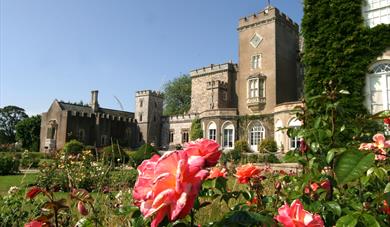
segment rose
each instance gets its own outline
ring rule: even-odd
[[[79,201],[77,205],[77,208],[80,214],[84,216],[87,216],[88,215],[88,211],[85,206],[83,202],[81,201]]]
[[[43,192],[44,191],[40,188],[36,186],[34,186],[26,193],[26,197],[30,199],[32,199],[36,197],[39,193]]]
[[[149,160],[145,160],[138,168],[139,176],[135,184],[133,196],[142,213],[146,217],[155,216],[150,226],[156,227],[166,215],[171,222],[184,217],[189,214],[193,206],[195,200],[199,192],[202,182],[208,175],[208,171],[203,169],[206,161],[204,157],[200,156],[189,156],[187,152],[181,151],[166,152],[162,157],[154,156]]]
[[[249,179],[259,175],[261,171],[262,170],[258,167],[254,165],[249,163],[250,164],[243,165],[236,168],[236,176],[239,183],[245,184],[249,182],[251,180]]]
[[[222,154],[218,149],[219,149],[219,144],[214,141],[215,140],[203,139],[198,139],[197,141],[191,142],[187,144],[185,149],[184,150],[188,155],[190,157],[194,157],[192,156],[199,157],[203,157],[205,160],[205,167],[211,167],[216,165],[218,161]]]
[[[227,172],[225,168],[222,169],[222,170],[216,167],[215,167],[211,169],[210,174],[207,179],[214,179],[220,177],[227,178]]]
[[[324,225],[322,218],[317,214],[314,215],[307,211],[303,209],[303,206],[301,202],[297,199],[298,200],[294,200],[290,207],[287,203],[278,209],[278,214],[275,218],[278,222],[282,223],[284,227],[323,227]]]
[[[385,137],[383,134],[379,134],[374,135],[373,138],[374,143],[362,143],[359,148],[359,150],[371,150],[375,151],[376,154],[375,157],[376,160],[386,160],[387,158],[387,154],[385,150],[386,148],[390,148],[390,141],[388,140],[386,141]]]
[[[24,227],[39,227],[48,226],[44,223],[36,220],[34,220],[30,222],[25,224]]]

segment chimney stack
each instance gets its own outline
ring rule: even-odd
[[[98,90],[95,90],[91,91],[91,101],[90,105],[92,109],[93,112],[97,112],[99,108],[98,99]]]

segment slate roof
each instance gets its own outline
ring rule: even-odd
[[[82,105],[69,103],[59,101],[58,103],[60,106],[62,110],[71,111],[81,112],[86,113],[94,113],[91,107],[86,105]],[[107,108],[101,108],[99,107],[98,113],[108,114],[108,115],[112,116],[116,116],[126,118],[134,118],[134,113],[125,111],[109,109]]]

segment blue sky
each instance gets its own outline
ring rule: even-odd
[[[85,104],[90,101],[90,90],[99,89],[99,102],[101,106],[116,109],[120,108],[114,97],[119,99],[127,111],[133,111],[135,91],[147,89],[159,90],[168,81],[195,68],[232,61],[237,62],[238,54],[238,35],[236,30],[238,19],[262,10],[265,6],[266,0],[0,0],[0,107],[8,105],[16,105],[25,109],[29,115],[45,112],[55,98],[66,101],[78,102],[82,100]],[[270,2],[299,24],[303,15],[301,0],[275,0]]]

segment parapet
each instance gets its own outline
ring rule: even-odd
[[[206,67],[199,68],[191,71],[190,74],[191,77],[197,77],[205,75],[219,72],[230,71],[237,71],[237,64],[235,64],[231,62],[227,63],[219,64],[212,64]]]
[[[162,117],[162,122],[169,122],[186,121],[191,121],[197,118],[198,118],[199,115],[195,113],[190,113],[192,114],[184,114],[180,115],[166,116]]]
[[[227,87],[227,83],[223,81],[218,80],[215,80],[207,82],[207,89],[216,89],[214,88],[225,89],[226,91]]]
[[[276,8],[271,6],[263,10],[256,14],[256,13],[250,16],[244,17],[239,20],[238,32],[239,31],[241,31],[251,27],[256,26],[262,24],[268,23],[272,21],[280,21],[288,25],[292,28],[298,32],[299,30],[299,25],[296,23],[290,18],[285,14],[281,12]]]
[[[151,96],[163,98],[163,96],[161,92],[160,91],[146,90],[142,90],[140,91],[136,91],[136,97],[143,96]]]

